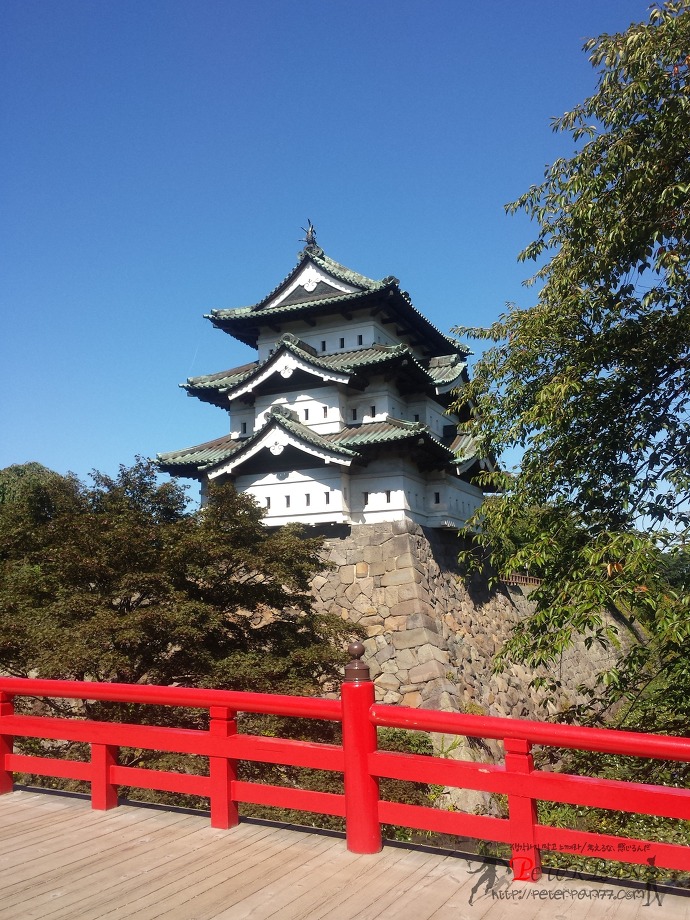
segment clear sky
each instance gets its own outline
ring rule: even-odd
[[[647,17],[648,0],[252,0],[5,0],[0,7],[0,61],[2,89],[0,264],[2,387],[0,399],[0,467],[31,460],[85,477],[94,467],[109,473],[143,455],[189,446],[227,433],[224,412],[190,398],[176,385],[192,375],[214,372],[252,360],[253,352],[212,327],[203,313],[257,302],[293,268],[307,217],[316,225],[319,243],[331,257],[374,278],[396,274],[418,308],[444,332],[454,325],[487,325],[512,301],[527,307],[535,293],[520,286],[530,269],[515,258],[534,233],[525,217],[505,217],[503,206],[540,181],[546,164],[571,151],[567,138],[552,134],[549,121],[592,92],[597,78],[581,48],[588,36],[617,31]]]

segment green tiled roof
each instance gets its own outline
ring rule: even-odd
[[[444,350],[449,344],[453,352],[466,353],[466,349],[455,340],[447,336],[425,318],[413,305],[408,293],[400,289],[398,279],[391,275],[377,281],[345,267],[326,256],[321,249],[309,248],[300,253],[300,259],[296,267],[267,295],[254,305],[230,309],[215,309],[205,315],[216,325],[255,347],[256,329],[264,320],[295,319],[315,311],[322,313],[359,305],[366,306],[381,302],[382,298],[391,298],[389,305],[401,323],[410,324],[429,341],[433,341],[435,350]],[[274,306],[269,305],[292,281],[308,261],[333,278],[358,289],[349,293],[322,293],[312,299],[305,295],[296,301],[289,297]]]
[[[428,372],[436,386],[442,386],[450,384],[459,378],[465,370],[467,365],[458,354],[448,355],[436,358],[432,358],[429,363]]]
[[[337,280],[349,285],[360,288],[360,291],[375,290],[389,281],[398,279],[387,278],[382,281],[377,281],[361,274],[342,265],[329,257],[319,248],[312,247],[299,253],[297,266],[268,294],[261,301],[247,309],[258,310],[279,294],[282,289],[287,286],[305,262],[310,261]]]
[[[316,355],[293,336],[286,335],[279,342],[277,351],[262,362],[255,362],[214,374],[190,378],[181,386],[190,393],[224,406],[227,402],[219,402],[212,397],[218,393],[227,394],[236,387],[249,381],[277,358],[282,351],[288,351],[314,368],[345,374],[353,374],[404,359],[424,378],[436,386],[456,380],[462,373],[466,365],[457,354],[441,359],[432,359],[432,363],[428,368],[418,361],[408,346],[403,343],[395,345],[379,345],[330,354]],[[444,361],[439,364],[433,362]]]
[[[182,469],[191,470],[200,470],[214,466],[228,458],[238,451],[243,442],[228,435],[201,444],[179,450],[161,453],[157,453],[157,462],[162,471],[179,474]]]
[[[226,321],[248,319],[257,321],[267,317],[275,318],[283,314],[309,312],[310,308],[323,306],[324,299],[306,300],[298,303],[290,302],[283,302],[270,307],[255,305],[229,309],[212,310],[207,316],[213,321],[217,320]],[[360,301],[363,295],[371,294],[372,290],[339,293],[327,299],[328,305],[343,306]],[[381,290],[389,285],[382,285]],[[270,297],[259,303],[263,304]]]
[[[357,452],[345,446],[333,441],[329,435],[322,436],[298,421],[294,415],[288,409],[289,416],[275,411],[281,407],[272,407],[267,424],[244,443],[248,444],[256,440],[265,433],[267,426],[273,423],[281,427],[301,440],[330,453],[338,453],[347,457],[354,458],[358,456]]]
[[[250,376],[253,371],[261,364],[258,360],[235,368],[207,375],[203,375],[194,377],[189,377],[185,383],[179,386],[189,390],[198,389],[209,389],[214,390],[231,388]]]

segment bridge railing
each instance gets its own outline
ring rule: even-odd
[[[690,763],[690,739],[375,704],[373,684],[361,659],[363,645],[355,642],[350,648],[353,659],[347,667],[340,700],[187,688],[8,678],[0,678],[0,793],[12,791],[14,773],[21,772],[90,782],[93,809],[107,810],[118,805],[118,785],[209,797],[212,826],[229,829],[239,822],[238,805],[244,802],[344,817],[348,850],[369,854],[382,849],[381,823],[508,844],[512,848],[514,872],[523,880],[539,878],[541,850],[554,850],[610,860],[690,871],[690,847],[544,825],[537,818],[538,800],[690,820],[690,789],[535,770],[531,746],[537,745]],[[206,709],[209,713],[209,730],[17,714],[14,710],[15,697],[93,700]],[[505,751],[503,763],[494,764],[378,750],[377,726],[499,740]],[[503,818],[381,800],[378,781],[384,777],[506,795],[509,817]],[[342,722],[342,745],[337,745],[238,733],[237,714],[243,712]],[[239,780],[237,766],[240,760],[333,771],[344,776],[344,795]],[[208,758],[208,773],[199,775],[121,765],[117,758],[121,747],[199,755]],[[18,737],[90,743],[90,762],[14,753],[14,739]]]

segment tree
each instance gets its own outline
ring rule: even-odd
[[[488,330],[455,330],[492,342],[476,365],[472,383],[458,395],[456,411],[468,406],[474,414],[469,427],[487,455],[499,455],[508,448],[524,449],[519,471],[513,477],[502,471],[485,478],[498,493],[480,511],[478,541],[499,570],[528,567],[541,572],[544,582],[535,594],[536,614],[513,638],[504,654],[547,665],[570,643],[574,629],[594,641],[619,641],[628,630],[632,647],[619,666],[601,677],[609,689],[600,702],[599,712],[623,693],[654,708],[655,691],[677,691],[676,720],[687,720],[690,662],[684,648],[690,633],[688,591],[668,583],[668,560],[688,541],[690,481],[690,279],[688,263],[690,252],[690,147],[690,3],[676,0],[652,9],[648,22],[632,24],[625,32],[592,39],[584,46],[599,77],[594,94],[554,122],[554,129],[571,136],[576,152],[547,168],[544,180],[506,208],[509,212],[524,211],[538,224],[538,237],[519,256],[538,263],[531,283],[539,286],[536,305],[523,310],[513,306]],[[624,709],[631,721],[638,710]]]
[[[298,528],[265,529],[261,510],[248,496],[238,495],[230,484],[212,488],[205,508],[187,515],[185,491],[175,482],[158,483],[153,463],[140,459],[130,468],[122,466],[114,479],[95,471],[89,487],[73,476],[63,477],[35,464],[0,471],[0,670],[17,676],[173,684],[307,693],[319,687],[318,679],[333,675],[342,654],[331,640],[337,631],[334,621],[312,614],[308,590],[310,577],[320,566],[318,540],[307,539]]]

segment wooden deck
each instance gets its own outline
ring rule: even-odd
[[[108,812],[92,812],[88,800],[19,790],[0,798],[0,919],[5,920],[104,920],[125,918],[179,920],[473,920],[562,920],[566,915],[573,920],[682,920],[690,920],[690,898],[673,893],[566,879],[543,880],[537,884],[511,883],[507,869],[445,853],[388,844],[380,854],[364,856],[348,853],[341,835],[300,830],[263,822],[245,822],[231,831],[213,830],[204,815],[126,805]]]

